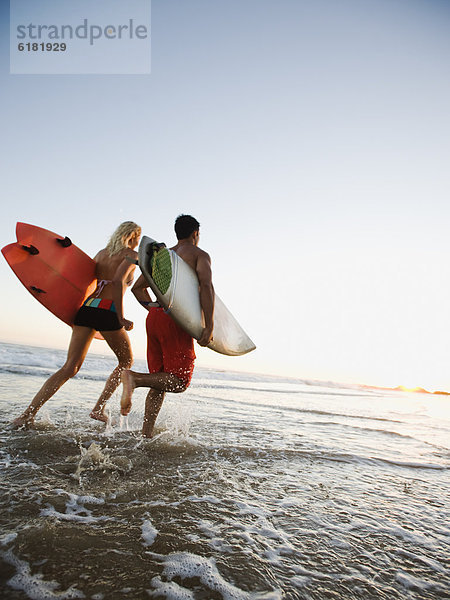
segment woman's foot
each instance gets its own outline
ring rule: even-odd
[[[14,420],[11,424],[12,428],[15,429],[26,428],[24,429],[32,428],[34,424],[34,416],[29,415],[25,414],[22,414],[22,415]]]
[[[108,422],[108,418],[107,415],[105,415],[103,411],[100,411],[92,410],[89,416],[93,419],[96,420],[106,423]]]

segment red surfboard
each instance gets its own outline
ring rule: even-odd
[[[96,286],[96,266],[94,260],[72,243],[70,239],[34,225],[19,222],[16,226],[16,233],[17,241],[2,248],[2,253],[15,274],[31,294],[52,313],[72,327],[75,315],[85,299],[93,292]]]

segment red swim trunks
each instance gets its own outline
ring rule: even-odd
[[[151,307],[146,320],[147,340],[147,365],[150,373],[161,372],[171,373],[179,378],[189,387],[194,368],[195,356],[193,338],[188,334],[161,308]]]

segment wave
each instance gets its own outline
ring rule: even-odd
[[[396,423],[401,423],[402,421],[389,418],[359,414],[351,414],[325,410],[304,408],[293,406],[281,406],[275,403],[237,399],[221,398],[216,398],[209,393],[214,390],[223,390],[233,392],[246,391],[289,395],[294,399],[300,395],[304,397],[312,394],[325,397],[330,395],[346,397],[366,397],[362,394],[347,394],[343,392],[324,392],[304,390],[285,390],[265,388],[243,387],[231,384],[223,385],[197,382],[193,381],[189,392],[194,399],[202,402],[206,398],[211,401],[217,400],[222,403],[273,410],[324,416],[325,417],[337,417],[349,419],[361,419],[379,422]],[[0,369],[0,374],[38,377],[47,378],[55,372],[55,367],[13,364],[1,364]],[[108,370],[93,369],[92,365],[84,365],[74,378],[81,380],[98,382],[106,380],[116,363],[111,359],[111,365],[108,365]]]
[[[427,441],[414,436],[384,429],[372,428],[334,421],[319,421],[317,422],[311,422],[310,425],[327,426],[337,426],[343,428],[364,432],[377,434],[378,433],[391,437],[412,440],[437,449],[446,451],[448,448]]]
[[[28,376],[47,376],[51,375],[55,371],[44,367],[29,365],[26,366],[22,365],[0,365],[0,374],[8,374]]]
[[[319,391],[307,389],[297,390],[288,390],[273,388],[266,388],[234,385],[232,384],[217,384],[193,382],[192,387],[200,387],[204,389],[217,389],[232,390],[245,391],[269,393],[293,395],[306,395],[335,396],[342,396],[356,398],[360,397],[365,398],[368,396],[372,397],[374,394],[363,393],[365,392],[355,393],[345,392],[343,391],[339,392],[324,390],[319,390]],[[309,385],[305,383],[304,385]]]
[[[294,389],[288,390],[275,387],[242,386],[231,383],[221,384],[211,383],[207,380],[197,380],[193,379],[191,389],[213,390],[244,391],[297,396],[313,395],[324,396],[335,396],[357,398],[365,398],[370,395],[364,392],[359,393],[342,391],[302,389]],[[62,366],[64,360],[47,360],[41,357],[35,361],[27,360],[26,364],[18,362],[14,364],[8,363],[0,364],[0,373],[28,376],[49,376]],[[95,357],[88,357],[77,376],[78,378],[95,381],[105,380],[116,365],[114,358],[106,357],[102,359]],[[136,370],[147,370],[145,365],[139,365]],[[299,382],[304,385],[308,383]]]
[[[74,600],[80,598],[85,598],[85,595],[80,591],[76,589],[74,584],[65,590],[59,590],[60,584],[56,581],[48,581],[44,580],[41,574],[33,574],[33,572],[31,564],[15,555],[11,549],[0,554],[4,561],[15,569],[15,573],[7,582],[8,586],[19,593],[23,591],[27,598],[44,599]]]
[[[261,409],[265,409],[298,413],[317,415],[321,415],[329,417],[340,417],[348,419],[354,419],[393,423],[402,423],[403,421],[382,417],[378,417],[369,415],[341,413],[331,411],[316,409],[312,409],[289,406],[280,406],[279,404],[275,404],[237,400],[234,400],[222,398],[215,398],[210,395],[206,396],[207,400],[215,401],[222,402],[220,403],[246,406]],[[205,396],[198,395],[197,399],[201,401],[205,400]]]
[[[48,367],[28,365],[0,365],[0,374],[7,374],[25,376],[36,376],[45,378],[50,376],[62,365],[58,365],[51,368]],[[93,373],[86,369],[85,371],[81,370],[75,377],[79,379],[90,381],[106,381],[111,371],[113,370],[114,366],[112,366],[110,371]]]
[[[223,389],[231,392],[236,391],[249,390],[253,392],[281,393],[295,398],[298,394],[309,396],[310,391],[292,391],[265,389],[246,388],[230,385],[217,386],[205,385],[193,381],[189,393],[194,400],[202,402],[207,401],[217,401],[224,404],[261,409],[281,411],[291,413],[316,415],[326,417],[351,419],[398,424],[403,421],[390,418],[361,414],[353,414],[331,411],[323,409],[303,408],[299,406],[283,406],[276,403],[225,398],[212,396],[209,392],[215,389]],[[47,378],[54,373],[55,369],[41,366],[7,365],[0,365],[0,374],[19,375],[17,376]],[[109,371],[93,371],[88,367],[79,371],[75,377],[76,380],[80,380],[96,382],[105,382],[114,367],[113,363]],[[310,393],[326,396],[332,395],[327,392],[323,394],[315,391]],[[348,396],[344,393],[332,394],[338,396]],[[350,394],[351,398],[356,395]]]
[[[268,448],[251,449],[246,447],[222,447],[217,449],[217,454],[226,458],[234,456],[238,452],[242,457],[250,459],[286,460],[304,459],[312,461],[335,462],[340,463],[366,465],[376,466],[385,465],[402,468],[419,470],[450,471],[450,466],[445,464],[392,459],[378,456],[364,456],[356,454],[344,453],[334,453],[317,450],[282,449]]]

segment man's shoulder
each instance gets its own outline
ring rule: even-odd
[[[211,260],[209,254],[204,250],[198,247],[194,247],[191,255],[191,259],[195,264],[195,266],[196,270],[207,263],[211,264]]]
[[[209,259],[209,254],[197,246],[191,245],[180,248],[175,247],[171,248],[173,250],[182,257],[184,256],[197,259],[200,257],[204,257]]]
[[[207,252],[196,246],[187,246],[189,247],[178,248],[178,249],[172,248],[176,253],[195,270],[198,271],[198,268],[205,264],[211,262],[209,254]]]
[[[210,255],[204,250],[198,247],[194,248],[197,252],[197,256],[200,257],[210,260]]]

